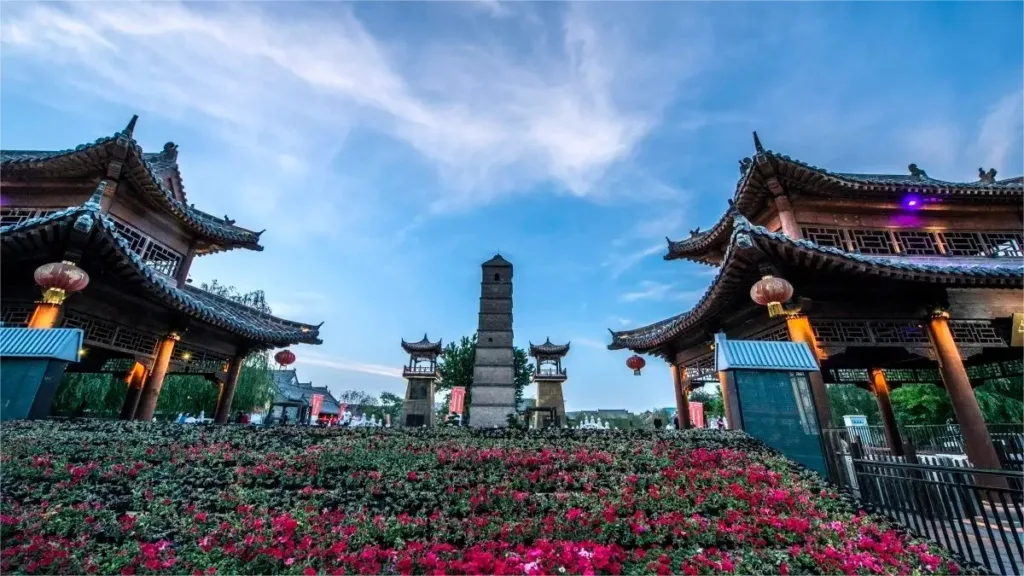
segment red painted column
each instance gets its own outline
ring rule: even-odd
[[[1001,469],[1001,465],[967,374],[961,357],[949,328],[948,313],[944,311],[937,311],[927,323],[928,333],[937,358],[943,382],[951,401],[957,421],[961,427],[967,456],[976,468]]]
[[[689,429],[692,425],[690,421],[688,393],[688,380],[683,379],[684,370],[675,364],[671,364],[671,369],[676,402],[677,416],[680,429]]]
[[[880,368],[874,368],[869,371],[870,389],[876,398],[887,442],[893,455],[900,456],[904,455],[902,440],[893,408],[891,403],[890,388],[884,373]]]
[[[244,360],[247,354],[240,351],[230,362],[226,379],[222,387],[215,413],[214,421],[218,424],[225,424],[229,422],[230,418],[233,399]]]
[[[822,354],[812,327],[807,316],[800,314],[794,314],[786,316],[786,321],[791,341],[806,343],[811,349],[819,366]],[[826,428],[831,426],[831,411],[826,387],[820,370],[808,374],[810,385],[813,395],[820,428]]]
[[[55,328],[61,313],[61,304],[42,302],[38,302],[34,311],[28,322],[27,328],[42,329]]]
[[[136,362],[132,369],[128,374],[126,378],[127,386],[127,394],[119,416],[120,420],[132,420],[136,412],[144,385],[146,380],[147,370],[143,364]]]
[[[134,419],[146,421],[152,420],[160,393],[164,381],[175,344],[181,339],[178,334],[172,332],[159,343],[157,353],[152,370],[144,385]]]

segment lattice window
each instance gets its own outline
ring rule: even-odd
[[[821,246],[829,246],[845,250],[846,248],[842,230],[837,228],[802,228],[801,231],[804,238]]]
[[[34,306],[27,304],[12,304],[3,307],[0,318],[4,326],[13,327],[26,326],[34,310]]]
[[[987,379],[1003,377],[1003,374],[998,363],[992,363],[988,364],[985,364],[966,367],[966,372],[970,380],[987,380]]]
[[[893,245],[892,245],[888,231],[884,230],[851,229],[849,232],[855,251],[865,254],[874,255],[887,255],[896,253]]]
[[[1012,232],[987,232],[981,234],[982,240],[988,247],[986,255],[997,257],[1019,257],[1024,256],[1024,251],[1022,251],[1022,244],[1024,244],[1024,235]]]
[[[223,371],[228,361],[226,357],[197,348],[182,345],[179,343],[173,350],[171,359],[175,366],[176,370],[181,372],[214,373]]]
[[[812,323],[816,337],[820,344],[847,344],[868,343],[872,342],[870,330],[866,322],[862,321],[830,320],[820,320]]]
[[[903,321],[875,321],[870,324],[869,328],[872,332],[875,343],[880,344],[920,344],[929,342],[928,338],[923,328],[914,323]]]
[[[787,326],[784,324],[780,324],[758,332],[750,336],[748,339],[760,341],[790,341],[789,332]]]
[[[5,208],[0,210],[0,226],[8,226],[20,223],[35,218],[41,217],[52,213],[59,210],[55,208]]]
[[[974,232],[944,232],[940,234],[948,255],[962,257],[973,257],[985,255],[985,247],[979,234]]]
[[[157,336],[139,331],[91,316],[69,311],[65,313],[62,327],[81,328],[84,333],[84,339],[89,343],[113,347],[146,355],[153,355],[158,341]]]
[[[140,256],[147,266],[158,272],[172,277],[177,270],[182,258],[180,254],[154,240],[140,231],[120,221],[114,220],[113,224],[117,234],[127,242],[129,249]]]
[[[965,344],[981,344],[1004,345],[1007,343],[1000,336],[991,323],[987,321],[953,320],[949,322],[949,324],[954,340],[958,345]]]
[[[709,379],[711,375],[715,375],[715,358],[713,352],[692,360],[685,364],[683,369],[687,379],[691,381],[700,381]]]
[[[865,369],[832,369],[833,380],[837,382],[857,382],[868,381],[868,371]]]
[[[915,370],[911,369],[890,368],[883,370],[887,381],[892,382],[917,382],[917,375]]]
[[[935,242],[934,236],[929,232],[900,230],[893,233],[900,248],[902,254],[914,256],[916,255],[923,256],[942,255]]]

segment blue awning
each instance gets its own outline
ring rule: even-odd
[[[78,362],[83,340],[83,330],[76,328],[58,328],[46,329],[11,327],[0,327],[0,357],[7,358],[37,358],[55,359],[70,362]]]
[[[725,334],[720,333],[715,335],[715,359],[717,371],[741,369],[804,372],[817,371],[819,368],[814,355],[807,344],[794,342],[768,341],[727,340]]]

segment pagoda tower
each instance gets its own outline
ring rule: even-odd
[[[482,277],[478,332],[473,377],[471,410],[468,424],[477,428],[506,427],[508,415],[516,412],[514,374],[512,295],[513,265],[499,255],[482,264]]]
[[[537,345],[530,343],[529,354],[536,359],[536,368],[533,375],[533,381],[537,386],[537,394],[536,407],[540,409],[553,409],[555,413],[555,420],[550,424],[561,427],[565,424],[565,407],[562,386],[567,378],[566,370],[562,368],[561,361],[568,353],[570,349],[569,343],[563,345],[553,344],[548,337],[543,344]],[[544,410],[534,412],[533,427],[542,428],[550,421],[551,415]]]
[[[400,346],[410,355],[409,364],[403,368],[403,376],[407,381],[407,388],[399,418],[398,427],[431,427],[434,422],[434,385],[438,376],[437,367],[437,358],[442,352],[442,341],[431,342],[424,333],[423,339],[417,342],[407,342],[403,339]]]

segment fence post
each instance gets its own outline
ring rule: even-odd
[[[911,493],[917,501],[917,508],[925,517],[937,517],[933,497],[942,498],[925,481],[930,479],[920,469],[912,468],[907,470],[907,477],[911,485]],[[915,446],[911,439],[907,439],[903,443],[904,457],[907,464],[916,466],[920,465]]]
[[[873,490],[873,478],[867,477],[864,483],[859,475],[861,463],[860,462],[864,457],[864,452],[860,437],[855,433],[850,435],[850,439],[849,448],[851,457],[852,473],[852,484],[856,489],[861,500],[867,502],[872,502]]]

